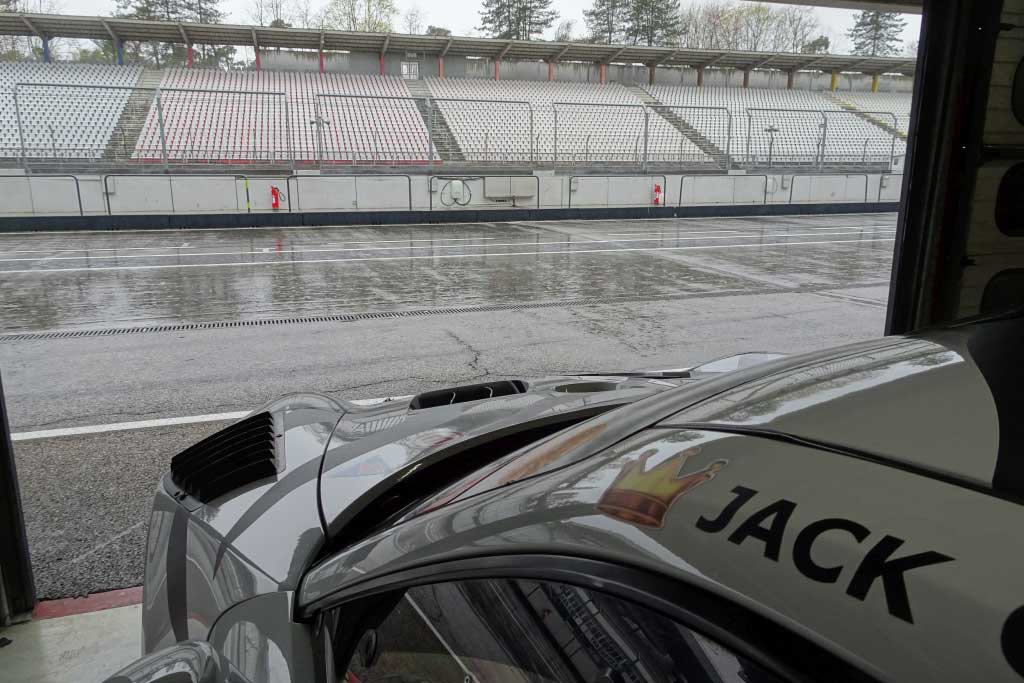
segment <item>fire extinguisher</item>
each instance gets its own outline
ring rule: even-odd
[[[654,188],[653,205],[660,205],[661,203],[662,189],[660,184],[655,184]]]
[[[271,186],[271,208],[275,210],[280,209],[280,203],[281,193],[279,189],[275,186]]]

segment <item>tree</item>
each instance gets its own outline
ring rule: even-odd
[[[826,36],[822,35],[803,44],[800,49],[800,52],[806,54],[828,54],[830,47],[830,39]]]
[[[418,34],[422,33],[423,18],[423,14],[417,5],[412,5],[405,13],[402,19],[402,26],[406,34]]]
[[[627,41],[636,45],[658,46],[676,44],[680,36],[679,0],[632,0],[628,10],[626,28]]]
[[[919,45],[919,40],[912,40],[906,42],[904,46],[903,55],[907,57],[917,57],[918,53]]]
[[[556,29],[553,40],[557,42],[571,42],[573,38],[575,23],[572,19],[566,19],[559,23]]]
[[[271,26],[276,22],[287,22],[286,5],[285,0],[250,0],[249,6],[247,12],[249,19],[254,23],[260,26]]]
[[[611,44],[624,42],[626,34],[626,23],[628,19],[628,0],[594,0],[593,4],[589,10],[584,10],[584,18],[591,42]]]
[[[480,30],[492,37],[506,39],[530,40],[538,36],[551,27],[558,16],[557,12],[551,8],[552,0],[484,0],[480,12]]]
[[[380,32],[389,32],[393,30],[393,18],[397,11],[393,0],[331,0],[326,8],[324,16],[324,28],[353,31]]]
[[[855,18],[854,26],[847,31],[847,35],[853,42],[853,53],[858,55],[873,56],[885,56],[897,54],[901,47],[901,34],[907,23],[899,13],[893,12],[871,11],[866,10],[858,13]]]
[[[438,36],[447,37],[451,36],[451,31],[446,28],[430,25],[428,25],[425,35],[432,36]]]

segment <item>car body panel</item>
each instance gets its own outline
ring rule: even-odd
[[[328,397],[309,394],[286,396],[258,410],[271,412],[275,417],[279,470],[277,476],[259,481],[205,504],[185,495],[166,475],[157,489],[150,520],[143,599],[143,652],[150,653],[186,639],[206,639],[213,623],[227,608],[261,593],[296,588],[303,571],[325,541],[317,503],[317,481],[322,454],[342,408]]]
[[[1012,674],[999,645],[1006,619],[1024,600],[1024,552],[1000,542],[1024,523],[1024,513],[1016,503],[878,463],[762,438],[706,430],[648,429],[600,455],[559,470],[433,510],[352,547],[312,569],[300,587],[300,604],[310,604],[388,573],[468,557],[524,552],[602,559],[650,570],[692,583],[758,611],[884,680],[998,680]],[[870,577],[868,555],[883,543],[896,546],[889,559],[923,554],[935,562],[902,573],[909,612],[901,611],[901,589],[875,576],[863,596],[851,584],[861,568]],[[868,530],[861,540],[842,529],[825,530],[815,537],[810,556],[817,566],[840,569],[832,582],[806,577],[795,559],[797,537],[814,522],[845,519]],[[736,498],[736,487],[755,492],[718,532],[712,524]],[[740,525],[773,505],[779,512],[762,517],[760,526],[771,531],[736,535]],[[906,501],[931,501],[928,506],[908,505]],[[757,535],[764,532],[779,542],[761,540]]]
[[[831,359],[765,376],[683,410],[661,422],[666,425],[693,424],[765,428],[780,433],[857,450],[985,485],[992,482],[999,449],[999,425],[995,403],[986,381],[966,350],[964,334],[950,332],[927,339],[904,338],[900,343],[839,360]]]

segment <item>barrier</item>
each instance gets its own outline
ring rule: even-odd
[[[889,197],[893,201],[899,201],[902,191],[903,174],[884,174],[879,177],[877,201],[882,203],[882,198],[883,190],[892,187],[896,188],[895,198]],[[895,183],[891,182],[895,179],[897,179]]]
[[[456,206],[467,207],[473,199],[471,189],[468,196],[462,195],[465,199],[458,199],[453,188],[453,181],[459,181],[463,183],[470,181],[481,181],[486,192],[486,180],[491,179],[509,179],[511,184],[512,180],[530,178],[534,180],[536,191],[536,208],[540,209],[540,178],[535,175],[499,175],[477,176],[432,176],[428,178],[427,188],[429,212],[434,210],[434,204],[435,180],[446,181],[446,185],[441,187],[439,193],[442,198],[442,202],[447,209]],[[452,199],[451,203],[444,204],[444,194],[447,188]]]
[[[693,179],[694,194],[697,188],[696,183],[701,179],[707,179],[712,182],[725,181],[731,181],[731,188],[730,201],[726,202],[703,202],[704,205],[733,205],[737,204],[736,197],[737,187],[737,183],[742,180],[747,180],[755,178],[763,179],[762,204],[767,204],[769,175],[733,175],[710,174],[706,175],[684,175],[680,177],[679,195],[678,206],[683,206],[684,188],[684,184],[687,178]],[[698,203],[694,202],[689,205],[701,205]],[[752,202],[741,202],[744,203],[754,203]]]
[[[3,203],[8,206],[20,198],[27,201],[28,211],[20,212],[34,215],[38,211],[33,190],[33,181],[46,178],[59,179],[70,179],[74,182],[77,212],[81,216],[85,216],[79,180],[76,176],[68,174],[32,174],[34,175],[0,176],[0,196],[4,197]],[[12,192],[2,186],[11,182],[25,183],[24,193]],[[48,213],[54,213],[52,209]]]
[[[610,182],[607,181],[612,178],[620,179],[635,178],[649,178],[652,182],[648,192],[646,202],[638,203],[641,205],[652,205],[652,200],[655,184],[653,181],[658,178],[661,178],[661,185],[663,192],[667,191],[667,179],[665,175],[659,175],[626,176],[618,175],[593,175],[569,176],[569,193],[568,197],[567,208],[572,208],[572,201],[573,193],[577,191],[573,186],[578,184],[578,179],[602,179],[606,180],[605,187],[605,202],[604,206],[608,207],[619,206],[636,206],[637,202],[628,202],[624,204],[612,204],[609,200]],[[663,206],[665,202],[663,198]]]
[[[102,179],[104,200],[108,215],[113,215],[113,207],[110,199],[112,195],[116,194],[116,190],[112,192],[109,183],[110,178],[125,178],[134,183],[140,183],[144,184],[163,179],[167,180],[169,211],[158,202],[154,205],[153,199],[161,199],[156,194],[148,193],[143,195],[149,202],[136,211],[130,211],[126,213],[146,213],[155,210],[173,214],[178,213],[175,197],[175,181],[204,180],[202,191],[209,192],[209,180],[223,180],[230,179],[233,185],[233,194],[235,198],[234,212],[239,213],[243,212],[239,201],[237,181],[242,179],[245,193],[245,213],[251,213],[251,207],[248,183],[248,176],[223,174],[209,175],[183,174],[150,175],[128,174],[105,174]],[[197,206],[195,213],[215,211],[219,209]],[[220,208],[219,211],[230,211],[230,208]]]
[[[793,204],[793,195],[797,178],[808,178],[808,200],[804,203],[835,203],[836,199],[829,199],[816,202],[809,198],[813,195],[815,182],[820,183],[827,179],[844,178],[843,199],[839,201],[851,201],[847,198],[849,195],[849,179],[852,177],[864,178],[864,190],[863,203],[868,203],[868,187],[869,183],[867,174],[827,174],[823,175],[809,174],[792,174],[790,182],[789,203]]]
[[[338,210],[342,204],[337,193],[331,194],[332,202],[319,207],[314,205],[303,207],[300,192],[300,180],[322,183],[335,183],[343,181],[352,183],[351,202],[351,209],[358,210],[359,194],[359,179],[381,179],[404,178],[406,182],[406,207],[409,211],[413,210],[411,175],[405,174],[381,174],[325,175],[297,175],[293,174],[285,178],[288,212],[294,212],[325,210]],[[374,208],[385,210],[396,207],[379,205]],[[295,183],[295,191],[291,190],[293,179]],[[295,199],[294,205],[292,199],[293,195]]]

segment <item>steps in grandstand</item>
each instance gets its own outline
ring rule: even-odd
[[[433,96],[424,81],[411,79],[404,82],[413,97],[417,98],[415,102],[424,124],[431,132],[433,145],[441,159],[446,162],[457,161],[465,161],[465,157],[443,113],[439,107],[430,105],[427,100]]]
[[[125,103],[103,155],[104,162],[126,162],[130,161],[150,109],[154,104],[156,89],[161,83],[163,72],[158,70],[143,69],[133,91]]]
[[[902,140],[907,141],[907,135],[882,119],[862,111],[851,103],[847,102],[835,93],[825,91],[824,95],[830,100],[835,103],[845,111],[847,111],[879,128],[889,135],[893,135]]]
[[[724,150],[718,146],[666,105],[639,86],[625,86],[642,102],[652,108],[658,115],[686,137],[706,155],[715,161],[716,165],[728,170],[731,166],[731,160]]]

